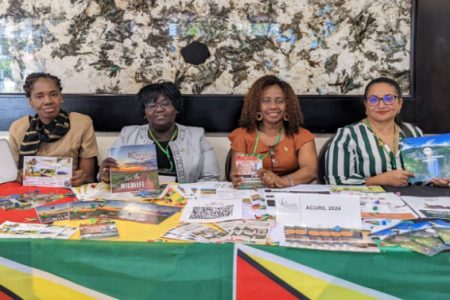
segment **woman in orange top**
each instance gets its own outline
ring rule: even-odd
[[[314,140],[314,135],[306,129],[301,127],[303,123],[303,117],[297,97],[290,85],[274,76],[263,76],[254,83],[245,97],[239,124],[239,128],[230,133],[229,137],[233,154],[231,174],[232,183],[237,187],[240,183],[240,179],[237,175],[235,168],[234,160],[236,153],[244,153],[260,157],[263,161],[263,169],[259,170],[258,174],[262,179],[265,186],[270,187],[286,187],[304,183],[310,183],[316,178],[317,170],[317,157]]]

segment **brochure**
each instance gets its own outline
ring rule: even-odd
[[[238,175],[242,180],[240,186],[239,184],[239,189],[249,189],[260,188],[264,187],[262,180],[257,174],[257,171],[262,168],[262,160],[256,156],[240,153],[235,154],[235,163],[236,171]]]
[[[72,158],[51,157],[37,156],[24,156],[23,179],[23,186],[60,187],[71,188],[72,166]]]
[[[422,197],[406,196],[402,196],[403,201],[409,205],[417,214],[421,218],[431,218],[446,219],[450,219],[450,197]]]
[[[0,238],[50,238],[67,239],[78,229],[73,227],[58,226],[43,224],[38,224],[20,223],[14,222],[6,221],[0,225]]]
[[[118,167],[116,168],[111,168],[111,188],[113,193],[140,191],[155,191],[155,193],[159,193],[158,171],[157,162],[156,149],[154,144],[148,144],[144,145],[129,145],[116,148],[111,148],[108,155],[117,161]]]
[[[405,169],[415,174],[415,176],[410,178],[409,182],[414,183],[427,183],[433,178],[450,178],[450,134],[442,134],[440,135],[429,136],[414,138],[406,138],[401,140],[400,145],[401,153]]]
[[[361,193],[360,196],[361,212],[362,218],[369,219],[401,219],[406,220],[411,219],[415,219],[418,217],[414,212],[400,197],[393,193]]]
[[[189,241],[193,241],[205,243],[210,242],[219,242],[227,233],[221,230],[203,224],[197,223],[185,223],[187,224],[182,224],[169,230],[164,234],[163,233],[162,238],[181,240]]]
[[[51,223],[56,222],[54,221],[69,220],[70,218],[70,213],[72,205],[71,202],[66,202],[66,203],[44,206],[37,207],[36,209],[40,222],[44,224]]]
[[[98,239],[105,238],[118,237],[119,233],[116,225],[114,221],[108,220],[98,220],[94,223],[80,224],[80,239]]]
[[[269,238],[271,230],[273,226],[272,222],[268,221],[248,220],[237,220],[235,221],[220,222],[216,224],[228,233],[227,235],[222,238],[222,242],[239,242],[259,244],[265,244],[269,242]]]
[[[374,186],[354,185],[342,185],[340,186],[332,186],[330,189],[330,193],[354,194],[369,193],[379,193],[384,192],[384,189],[380,186]]]

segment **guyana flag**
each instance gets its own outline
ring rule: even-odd
[[[432,257],[410,252],[397,252],[374,254],[318,251],[266,246],[250,246],[234,244],[161,243],[96,241],[0,239],[0,299],[188,299],[246,299],[446,299],[450,293],[450,253],[442,253]]]

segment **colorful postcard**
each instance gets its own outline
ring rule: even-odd
[[[59,194],[47,194],[41,193],[38,189],[30,192],[13,194],[8,195],[0,196],[0,208],[7,210],[11,209],[24,210],[37,207],[41,205],[44,205],[54,201],[73,196],[71,193]]]
[[[257,171],[262,168],[262,160],[256,156],[246,155],[248,154],[237,153],[235,156],[235,163],[236,171],[238,175],[242,181],[238,189],[251,189],[260,188],[264,187],[262,180],[257,174]]]
[[[217,225],[228,233],[227,235],[222,238],[222,241],[227,242],[239,242],[259,244],[267,244],[270,240],[270,233],[273,226],[272,222],[268,221],[248,220],[237,220],[233,221],[229,221],[217,223]]]
[[[72,205],[71,202],[66,202],[68,203],[63,203],[54,205],[42,206],[36,208],[36,211],[38,215],[40,222],[44,224],[51,223],[56,222],[54,221],[69,220],[70,218],[70,213]]]
[[[433,220],[435,221],[431,221],[432,226],[437,233],[441,239],[445,244],[450,245],[450,222],[446,222],[442,220]]]
[[[60,187],[71,188],[72,166],[72,158],[64,157],[54,157],[32,156],[24,156],[23,179],[23,185],[26,186]]]
[[[113,193],[144,191],[155,191],[155,193],[159,193],[158,169],[157,162],[156,149],[154,144],[148,144],[144,145],[129,145],[116,148],[111,148],[108,154],[118,162],[118,168],[111,168],[111,188]]]
[[[169,230],[162,236],[163,238],[180,240],[201,242],[205,243],[210,242],[219,242],[227,233],[221,230],[205,225],[197,223],[186,223],[178,226]]]
[[[98,220],[94,223],[80,224],[80,239],[100,239],[105,238],[118,237],[119,233],[116,225],[114,221],[108,220]]]
[[[97,213],[96,211],[98,206],[100,206],[104,203],[101,201],[75,201],[77,202],[72,202],[72,206],[70,212],[69,211],[70,216],[70,220],[81,220],[85,219],[96,218],[97,217]]]
[[[67,227],[63,226],[57,226],[45,224],[38,224],[20,223],[14,222],[6,221],[0,225],[0,238],[53,238],[66,239],[70,237],[76,230],[76,228]]]
[[[443,134],[439,135],[429,136],[414,138],[406,138],[401,140],[400,145],[401,153],[405,169],[415,174],[415,176],[410,178],[410,183],[427,183],[433,178],[450,178],[450,134]]]
[[[158,224],[170,217],[181,210],[181,207],[159,205],[152,203],[131,202],[114,200],[106,200],[96,208],[96,216],[99,218],[119,219],[150,224]]]

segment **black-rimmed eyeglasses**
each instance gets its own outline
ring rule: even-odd
[[[375,106],[379,104],[381,100],[386,105],[393,105],[396,99],[401,97],[389,94],[387,94],[382,97],[381,98],[377,96],[373,95],[368,96],[366,99],[367,103],[372,106]]]

